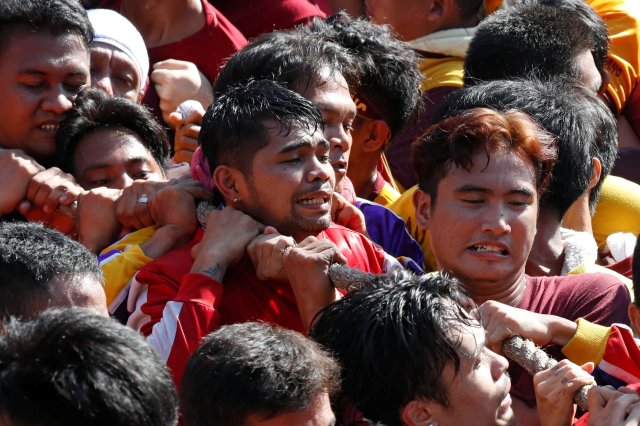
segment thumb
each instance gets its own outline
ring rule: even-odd
[[[267,235],[270,234],[279,234],[279,233],[276,228],[275,228],[271,226],[266,226],[263,231],[263,234]]]
[[[586,372],[590,374],[592,374],[595,369],[595,364],[592,362],[588,362],[580,366]]]
[[[170,113],[168,117],[169,124],[171,124],[175,126],[175,127],[179,127],[182,123],[183,119],[183,117],[181,113],[177,111],[173,111],[175,112]]]

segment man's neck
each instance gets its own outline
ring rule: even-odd
[[[368,161],[364,157],[362,163],[357,167],[352,168],[350,166],[348,170],[348,175],[353,185],[358,197],[368,199],[373,190],[378,174],[376,167],[377,165],[377,161],[373,162]]]
[[[558,212],[554,209],[541,208],[537,222],[537,231],[531,251],[528,257],[525,272],[533,276],[557,276],[561,274],[564,261],[564,246],[560,230],[561,226]]]
[[[511,283],[500,282],[498,283],[488,283],[484,282],[480,285],[466,286],[473,300],[478,306],[487,301],[492,300],[512,306],[517,306],[524,294],[526,287],[526,278],[523,272]]]
[[[147,48],[157,47],[178,41],[195,33],[203,27],[205,21],[202,0],[123,0],[120,12],[133,23],[143,36]]]

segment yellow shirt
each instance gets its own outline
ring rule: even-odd
[[[610,75],[610,81],[607,91],[615,105],[617,114],[621,113],[625,106],[631,93],[634,89],[638,81],[640,70],[640,0],[585,0],[594,9],[607,25],[611,43],[607,62],[604,67]]]
[[[463,87],[463,80],[464,74],[463,70],[464,62],[463,58],[453,57],[448,56],[446,57],[430,58],[432,57],[423,58],[419,64],[420,70],[424,77],[421,90],[426,91],[440,87]]]
[[[640,233],[640,185],[622,178],[614,176],[608,176],[603,182],[600,199],[597,205],[595,214],[592,218],[592,222],[593,234],[600,250],[604,248],[608,236],[617,232],[627,232],[637,235]]]
[[[419,228],[416,221],[415,210],[413,203],[413,195],[419,186],[415,185],[403,193],[389,208],[404,220],[409,233],[420,245],[425,257],[424,262],[426,271],[437,271],[437,264],[430,245],[429,238],[429,231]]]
[[[145,265],[153,260],[144,254],[140,246],[151,238],[157,229],[157,226],[150,226],[128,234],[121,239],[102,251],[100,257],[100,266],[103,272],[105,279],[105,291],[107,298],[107,305],[111,307],[114,302],[119,300],[123,297],[122,290],[127,288],[131,280],[138,271]]]

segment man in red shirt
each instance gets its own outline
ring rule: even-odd
[[[218,97],[203,119],[200,141],[213,171],[217,194],[227,206],[209,214],[205,231],[199,231],[190,243],[146,265],[137,275],[138,283],[147,286],[147,302],[141,309],[151,320],[141,328],[150,343],[168,363],[178,384],[188,358],[203,337],[223,324],[260,320],[270,322],[302,332],[306,330],[312,313],[335,300],[337,292],[310,292],[317,274],[313,270],[325,271],[332,262],[340,262],[365,271],[380,273],[389,268],[391,260],[363,235],[331,223],[331,206],[335,177],[329,158],[330,144],[322,134],[322,117],[310,101],[270,80],[259,80],[231,88]],[[298,304],[302,297],[304,311],[298,312]],[[295,256],[288,256],[291,247],[295,247]],[[285,268],[283,260],[290,257]]]

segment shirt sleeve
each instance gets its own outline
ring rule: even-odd
[[[171,370],[175,384],[179,387],[183,373],[189,358],[199,344],[202,338],[219,327],[220,323],[220,317],[217,308],[223,292],[222,284],[206,275],[190,273],[183,276],[180,282],[179,289],[173,298],[165,303],[163,299],[167,293],[153,291],[154,284],[161,284],[161,276],[158,283],[149,283],[150,276],[145,279],[149,286],[148,299],[142,310],[150,315],[151,319],[142,330],[151,346]],[[163,309],[158,309],[161,304]]]

